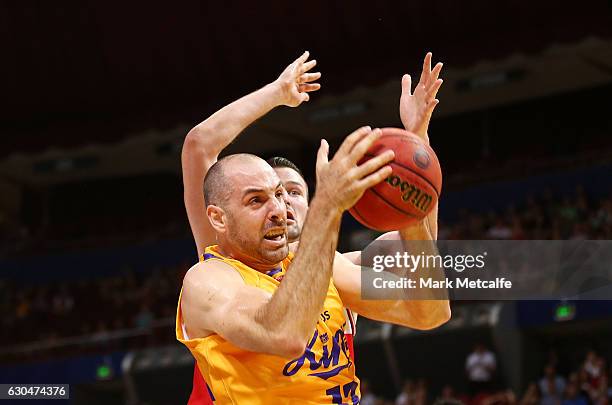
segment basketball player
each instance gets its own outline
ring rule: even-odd
[[[237,137],[242,130],[270,109],[283,102],[278,92],[270,92],[265,88],[242,98],[228,106],[194,128],[187,136],[183,151],[183,169],[185,185],[185,202],[200,257],[202,252],[202,247],[213,243],[212,233],[197,224],[208,224],[207,220],[202,221],[204,206],[201,185],[208,169],[217,159],[218,154]],[[416,133],[428,142],[427,129],[431,114],[437,103],[435,96],[442,82],[438,77],[443,64],[438,63],[435,68],[431,70],[431,52],[425,56],[420,81],[412,95],[409,75],[405,75],[402,80],[402,96],[400,102],[400,116],[406,129]],[[288,237],[290,242],[297,240],[308,206],[308,188],[300,170],[289,160],[277,157],[269,161],[282,181],[288,193]],[[278,85],[286,88],[294,85],[297,91],[288,91],[294,100],[285,101],[285,105],[296,106],[308,100],[308,92],[318,90],[319,85],[311,82],[319,78],[319,73],[306,73],[315,66],[316,61],[305,62],[309,54],[305,53],[285,70],[278,80],[267,87]],[[209,391],[196,365],[194,372],[193,390],[189,404],[211,404]],[[346,334],[350,355],[354,360],[353,343],[356,315],[346,309]],[[437,208],[429,215],[430,227],[435,238],[437,234]],[[344,255],[356,264],[360,263],[360,252],[352,252]],[[380,237],[384,239],[398,239],[390,233]],[[263,107],[258,110],[252,106]],[[298,247],[292,246],[292,252]]]
[[[450,311],[447,300],[381,302],[361,300],[360,267],[334,257],[342,213],[356,202],[366,189],[386,178],[392,172],[387,164],[395,156],[390,150],[362,164],[356,164],[382,132],[364,127],[348,136],[332,160],[328,161],[328,145],[323,140],[317,156],[317,188],[303,228],[300,244],[293,263],[287,243],[285,192],[277,175],[266,162],[252,155],[231,155],[211,166],[204,183],[208,217],[220,244],[206,248],[204,261],[194,266],[186,275],[177,315],[176,337],[191,350],[216,399],[222,403],[322,403],[359,402],[358,380],[346,349],[343,307],[348,307],[367,317],[421,329],[433,328],[449,319]],[[402,239],[430,240],[423,253],[436,253],[428,227],[422,222],[400,231]],[[426,269],[430,274],[441,269]]]

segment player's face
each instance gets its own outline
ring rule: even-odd
[[[275,170],[283,185],[287,193],[286,202],[287,200],[287,220],[288,236],[289,242],[293,242],[299,239],[302,227],[304,223],[308,209],[308,189],[304,180],[300,174],[291,168],[285,167],[278,167],[273,170]]]
[[[279,178],[274,171],[264,160],[235,165],[231,168],[232,195],[227,204],[226,215],[227,219],[227,226],[226,238],[231,248],[234,257],[255,267],[259,265],[265,266],[279,264],[288,254],[286,193]]]

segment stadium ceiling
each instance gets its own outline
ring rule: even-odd
[[[612,41],[590,38],[574,44],[554,45],[534,55],[516,54],[495,61],[481,61],[463,69],[450,67],[445,72],[445,82],[439,96],[441,102],[436,113],[436,118],[472,111],[482,110],[531,99],[612,84]],[[121,140],[105,143],[90,141],[86,145],[73,147],[50,147],[43,151],[24,153],[13,153],[0,159],[0,178],[19,184],[44,185],[90,178],[103,178],[161,172],[180,173],[180,152],[183,140],[193,123],[184,122],[169,129],[152,129],[131,132]],[[254,124],[229,147],[230,152],[250,152],[265,156],[280,151],[315,150],[320,139],[337,140],[361,125],[399,126],[398,102],[400,93],[399,78],[367,87],[363,85],[341,94],[319,93],[308,103],[296,109],[278,108]]]
[[[19,151],[29,153],[55,147],[75,147],[92,143],[113,143],[136,131],[173,128],[183,123],[195,123],[225,103],[272,80],[288,62],[307,49],[315,56],[324,75],[322,95],[341,95],[384,84],[406,72],[416,72],[426,51],[433,51],[436,60],[443,60],[449,68],[463,69],[487,61],[501,60],[516,53],[531,55],[556,44],[576,43],[590,36],[612,38],[611,5],[609,1],[597,0],[588,5],[548,0],[533,2],[443,1],[330,1],[290,2],[278,0],[264,2],[187,0],[180,2],[84,2],[69,0],[58,4],[53,2],[7,1],[0,3],[2,59],[0,75],[3,79],[3,102],[0,125],[0,156]]]

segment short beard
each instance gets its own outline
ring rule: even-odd
[[[301,233],[301,229],[297,222],[294,225],[290,226],[288,226],[287,231],[287,238],[289,243],[295,242],[295,241],[299,240],[299,239]]]
[[[289,252],[288,245],[283,249],[275,251],[259,250],[259,241],[253,241],[246,239],[240,231],[240,227],[235,222],[233,216],[227,215],[229,222],[228,236],[232,243],[239,247],[242,252],[247,254],[252,257],[257,258],[262,261],[274,264],[283,261],[287,256]],[[286,240],[290,241],[289,236]]]

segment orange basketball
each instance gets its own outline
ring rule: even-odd
[[[440,164],[434,151],[417,136],[405,130],[396,128],[383,128],[381,136],[367,152],[361,163],[389,149],[395,150],[395,158],[390,164],[393,170],[392,174],[380,183],[367,190],[362,197],[349,211],[355,219],[368,228],[381,231],[399,230],[424,218],[434,207],[438,200],[441,191],[442,179]]]

